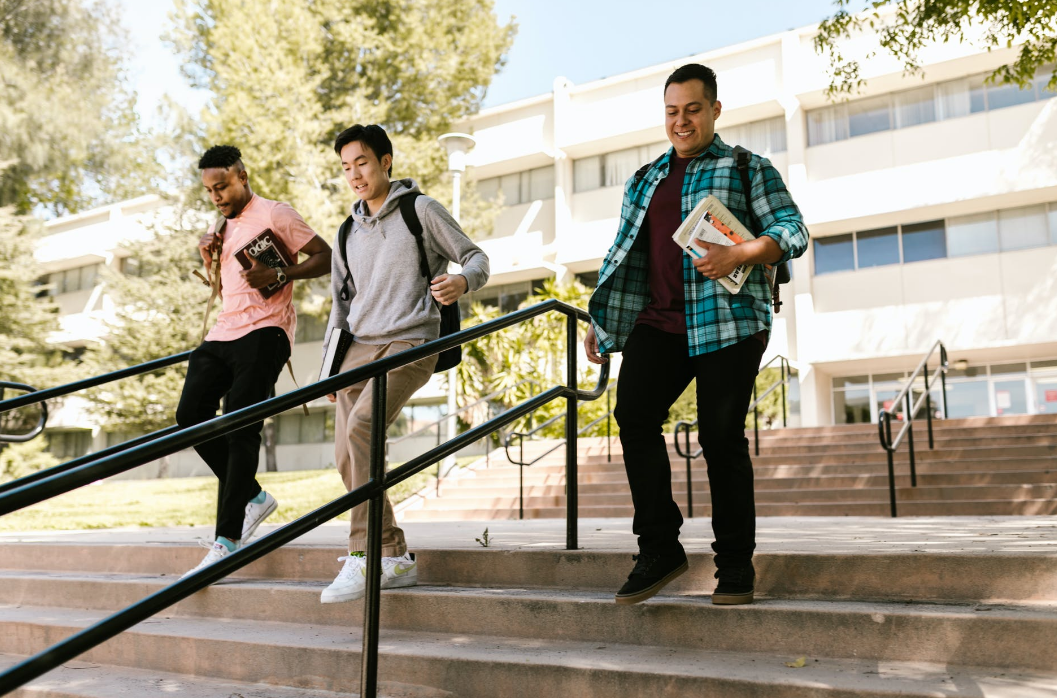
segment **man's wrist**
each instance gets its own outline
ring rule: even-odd
[[[288,276],[285,269],[280,267],[274,269],[276,276],[276,282],[280,284],[284,284],[288,280]]]

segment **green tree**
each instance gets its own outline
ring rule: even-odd
[[[59,461],[47,451],[47,444],[45,439],[39,437],[25,443],[6,445],[0,452],[0,482],[19,478],[37,471],[57,465]]]
[[[228,142],[237,144],[243,151],[256,190],[264,196],[291,202],[317,231],[335,231],[353,199],[345,184],[332,145],[335,134],[352,123],[380,123],[388,129],[394,143],[394,177],[414,176],[425,191],[442,199],[447,188],[441,185],[446,158],[436,139],[456,120],[475,112],[513,37],[514,26],[498,26],[490,0],[323,0],[310,3],[281,3],[274,0],[251,0],[235,3],[218,0],[177,0],[171,41],[185,60],[185,72],[195,86],[211,90],[216,98],[203,115],[205,144]]]
[[[135,95],[129,88],[124,69],[129,39],[120,25],[113,0],[0,0],[0,153],[8,166],[0,176],[0,205],[13,205],[20,214],[42,209],[58,215],[149,191],[158,167],[134,111]]]
[[[845,56],[842,47],[844,41],[867,29],[878,32],[880,48],[899,60],[908,74],[922,73],[919,58],[921,50],[930,44],[939,43],[974,41],[988,50],[1010,47],[1020,43],[1019,52],[1014,62],[998,67],[989,78],[993,82],[1007,82],[1028,87],[1042,67],[1050,72],[1049,88],[1057,88],[1057,67],[1051,66],[1057,57],[1057,0],[863,0],[861,11],[855,13],[853,0],[834,0],[837,10],[834,15],[822,21],[814,43],[816,51],[829,57],[830,84],[826,94],[832,98],[856,92],[864,84],[859,60]]]

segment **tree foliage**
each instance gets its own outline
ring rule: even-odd
[[[1020,44],[1016,60],[996,69],[990,77],[993,82],[1008,82],[1027,88],[1043,66],[1051,72],[1050,89],[1057,87],[1057,68],[1051,67],[1057,57],[1057,0],[863,0],[861,11],[856,12],[853,6],[861,3],[851,0],[835,0],[838,12],[821,22],[814,44],[817,51],[828,56],[830,83],[826,93],[830,98],[853,94],[864,84],[859,60],[844,55],[841,43],[866,29],[877,31],[880,47],[901,62],[909,75],[922,73],[919,57],[922,50],[930,44],[967,41],[976,43],[990,51]]]
[[[195,86],[211,90],[216,98],[204,114],[203,145],[232,142],[241,148],[256,191],[267,197],[292,203],[316,231],[334,231],[353,202],[331,144],[339,131],[354,123],[379,123],[388,129],[394,144],[394,177],[415,177],[426,192],[443,199],[445,156],[436,140],[456,120],[475,112],[512,39],[514,26],[498,26],[490,0],[320,0],[310,3],[283,3],[276,0],[248,0],[236,3],[219,0],[177,0],[172,42],[185,61],[185,71]]]
[[[42,209],[58,215],[143,193],[151,187],[151,178],[158,169],[134,110],[135,99],[124,72],[128,39],[117,18],[116,5],[110,0],[0,0],[0,158],[10,166],[0,175],[0,205],[14,206],[20,214]]]

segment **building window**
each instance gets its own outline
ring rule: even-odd
[[[509,206],[554,198],[554,166],[550,165],[539,168],[476,181],[475,185],[480,196],[487,201],[498,201],[501,195],[503,205]]]
[[[944,221],[939,220],[901,226],[903,263],[907,263],[947,257],[947,246],[945,236]]]
[[[45,293],[52,296],[95,288],[102,264],[93,264],[48,274],[46,283],[52,287]]]
[[[1044,246],[1048,244],[1050,237],[1047,230],[1046,206],[1030,206],[1004,210],[998,212],[998,227],[1000,247],[1001,251],[1009,251]]]
[[[856,233],[857,268],[864,268],[885,265],[898,264],[900,259],[898,231],[895,227],[881,229]]]
[[[753,152],[766,157],[776,153],[786,152],[787,148],[786,125],[784,117],[777,117],[721,129],[720,135],[724,142],[731,146],[740,145]]]
[[[314,411],[305,416],[302,412],[294,412],[281,414],[275,417],[276,423],[277,444],[282,445],[324,443],[333,441],[335,433],[335,412],[332,408],[319,411]]]
[[[949,255],[953,257],[990,253],[998,251],[998,233],[996,212],[950,218],[947,223],[947,244]]]
[[[1013,84],[987,84],[988,73],[875,97],[857,100],[808,111],[808,146],[815,146],[891,129],[907,128],[926,123],[980,113],[1051,98],[1057,93],[1046,88],[1054,66],[1044,66],[1037,72],[1033,84],[1025,89]]]
[[[604,187],[623,186],[634,174],[638,169],[662,155],[669,147],[668,141],[644,146],[640,146],[575,160],[573,166],[574,192],[578,193]]]
[[[86,455],[91,447],[91,432],[87,430],[76,430],[74,431],[52,431],[46,432],[47,440],[47,450],[60,460],[66,461]]]
[[[855,268],[853,235],[848,234],[814,239],[814,266],[816,275],[841,271],[851,270]]]

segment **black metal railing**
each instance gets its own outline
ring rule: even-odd
[[[559,440],[550,448],[529,461],[524,461],[524,438],[530,438],[545,428],[563,419],[568,418],[566,414],[559,413],[532,428],[527,432],[512,431],[504,440],[504,450],[509,462],[519,467],[519,520],[524,519],[524,467],[530,467],[566,444],[566,440]],[[611,383],[605,390],[607,401],[607,412],[583,427],[578,428],[576,432],[577,436],[582,435],[601,422],[606,419],[606,435],[607,462],[611,462],[611,422],[612,416],[611,395],[616,383]],[[510,449],[511,444],[516,437],[518,441],[519,457],[515,459],[511,454]]]
[[[476,400],[433,422],[406,434],[387,439],[386,444],[386,451],[387,465],[390,451],[392,447],[410,439],[424,435],[436,429],[436,445],[440,446],[442,438],[441,425],[447,422],[453,422],[448,432],[449,436],[455,433],[456,420],[459,415],[469,412],[482,405],[487,405],[490,411],[495,399],[517,389],[527,385],[539,387],[539,383],[533,379],[525,379],[505,388],[502,388]],[[438,461],[435,487],[439,497],[442,478],[458,466],[453,465],[448,471],[443,471],[443,463]],[[481,439],[485,449],[486,468],[490,457],[490,450],[487,445],[491,434]]]
[[[354,384],[373,378],[371,453],[371,477],[366,484],[235,551],[218,562],[188,576],[0,673],[0,684],[6,691],[15,689],[234,572],[360,504],[368,503],[367,568],[360,695],[365,698],[377,696],[378,641],[379,637],[381,517],[385,491],[489,433],[514,422],[552,400],[566,398],[567,549],[578,548],[577,521],[576,400],[598,398],[608,383],[608,364],[602,366],[597,387],[591,392],[577,388],[577,320],[589,320],[586,312],[556,300],[550,300],[399,353],[194,426],[172,432],[102,458],[0,494],[0,515],[10,513],[89,483],[131,469],[228,432],[242,428]],[[567,385],[552,387],[479,426],[458,435],[386,474],[384,461],[387,372],[551,311],[565,314],[567,326]]]
[[[890,403],[891,407],[886,407],[879,412],[878,427],[881,446],[886,451],[891,515],[893,518],[897,517],[897,503],[894,466],[894,455],[905,435],[908,443],[911,486],[917,487],[915,450],[913,435],[913,419],[924,403],[927,426],[929,449],[934,449],[933,414],[930,384],[934,385],[937,375],[941,381],[943,419],[947,418],[946,374],[948,367],[947,351],[943,342],[938,339],[908,379],[901,390]],[[924,388],[920,397],[916,401],[912,398],[914,385],[919,377],[923,377]],[[939,361],[935,372],[930,376],[926,366],[938,349]],[[903,420],[903,425],[893,440],[892,434],[892,416]]]
[[[36,424],[31,430],[23,434],[0,434],[0,443],[24,443],[31,440],[43,432],[48,418],[47,403],[40,402],[40,415]],[[31,386],[16,382],[0,381],[0,405],[4,404],[3,399],[7,390],[12,389],[31,394],[39,392]],[[5,410],[0,410],[1,414]]]
[[[760,368],[760,372],[770,367],[778,359],[781,370],[781,378],[757,396],[757,388],[754,381],[753,392],[753,402],[749,405],[746,415],[750,410],[754,416],[754,454],[759,457],[759,406],[767,397],[777,389],[781,389],[782,417],[782,427],[788,426],[788,415],[786,393],[786,387],[792,375],[787,357],[777,355]],[[688,518],[693,518],[693,487],[691,462],[702,455],[703,447],[699,446],[696,451],[691,452],[691,429],[698,425],[698,419],[690,421],[679,420],[674,427],[674,442],[676,453],[685,460],[687,487],[687,506]],[[680,447],[680,432],[685,436],[685,451]]]

